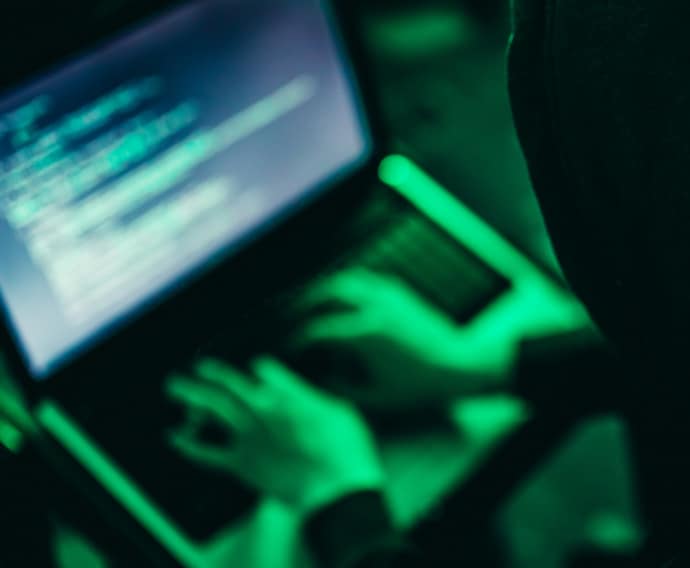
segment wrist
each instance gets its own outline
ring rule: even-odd
[[[386,476],[380,463],[377,459],[365,466],[361,466],[356,470],[343,468],[337,471],[317,476],[307,485],[307,489],[295,506],[300,517],[307,518],[312,516],[323,509],[350,495],[365,492],[375,492],[382,493],[384,489]]]
[[[446,367],[454,378],[452,384],[457,392],[450,393],[459,396],[465,396],[509,389],[514,379],[515,370],[519,357],[519,342],[509,334],[502,336],[490,333],[484,333],[478,329],[470,328],[458,328],[455,334],[453,343],[448,350]],[[462,376],[462,380],[457,379]]]
[[[304,526],[306,539],[317,565],[322,566],[359,566],[364,558],[371,559],[366,565],[389,565],[390,561],[385,561],[392,553],[396,555],[403,551],[407,552],[400,535],[395,531],[392,520],[383,496],[380,492],[365,491],[352,494],[323,509],[307,520]]]

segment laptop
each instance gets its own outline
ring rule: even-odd
[[[189,367],[200,354],[214,354],[240,366],[258,353],[278,352],[293,326],[291,304],[314,283],[349,267],[364,267],[400,277],[441,310],[461,323],[478,318],[487,326],[509,325],[537,308],[573,327],[582,325],[582,311],[570,295],[390,142],[381,126],[347,5],[317,0],[192,0],[173,2],[75,2],[50,26],[40,27],[28,11],[12,19],[11,42],[22,42],[22,35],[48,44],[42,50],[33,45],[22,62],[13,61],[0,85],[0,346],[30,398],[60,470],[99,487],[116,509],[146,533],[175,565],[203,566],[203,545],[220,530],[248,515],[257,497],[238,483],[186,463],[165,445],[165,431],[179,420],[180,411],[165,400],[161,389],[168,373]]]

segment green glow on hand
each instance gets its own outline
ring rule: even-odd
[[[37,412],[37,418],[43,427],[53,435],[72,455],[151,535],[155,537],[180,564],[187,567],[197,567],[205,565],[200,553],[184,536],[181,530],[161,512],[151,504],[144,494],[125,473],[102,452],[94,444],[66,415],[55,403],[43,402]]]

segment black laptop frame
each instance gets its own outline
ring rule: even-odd
[[[387,141],[372,80],[364,61],[356,17],[346,0],[323,2],[332,13],[332,24],[350,66],[351,80],[358,90],[361,111],[368,124],[373,148],[369,160],[326,191],[315,191],[316,196],[289,217],[272,226],[270,231],[214,267],[201,278],[165,300],[58,370],[43,382],[33,379],[12,328],[5,303],[0,296],[0,346],[14,375],[19,378],[33,402],[49,397],[57,399],[79,397],[82,389],[103,381],[121,381],[136,375],[136,381],[146,380],[146,374],[158,374],[188,360],[204,344],[233,325],[233,318],[240,326],[246,306],[255,305],[297,283],[324,263],[333,250],[328,237],[342,227],[368,198],[376,183],[378,166],[385,155]],[[183,2],[155,2],[157,10],[168,10]],[[114,20],[130,23],[132,19],[119,13]],[[66,57],[79,50],[67,48],[61,51]],[[102,30],[112,33],[110,22],[104,22]]]

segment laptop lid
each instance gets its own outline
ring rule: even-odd
[[[0,92],[0,304],[7,347],[26,378],[43,385],[69,373],[79,375],[80,365],[111,357],[145,336],[166,350],[184,341],[186,327],[199,340],[216,302],[243,295],[256,281],[281,280],[275,259],[281,246],[248,254],[289,222],[305,215],[292,247],[316,235],[305,224],[307,211],[320,220],[311,224],[318,233],[326,224],[327,210],[315,213],[331,193],[374,164],[375,145],[345,47],[326,3],[318,0],[196,0],[167,6]]]

